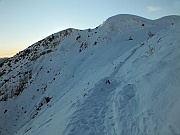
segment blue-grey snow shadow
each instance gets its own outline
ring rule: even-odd
[[[110,80],[110,84],[108,83],[106,83],[107,78],[100,80],[94,87],[94,88],[90,90],[92,93],[86,97],[83,98],[86,98],[83,104],[79,106],[79,110],[78,108],[73,115],[66,129],[63,134],[74,135],[98,135],[104,135],[106,131],[106,129],[104,123],[105,114],[107,111],[108,110],[107,99],[109,95],[112,92],[118,87],[120,83],[118,83],[115,81]]]

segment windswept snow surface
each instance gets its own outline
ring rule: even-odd
[[[156,20],[149,20],[137,16],[129,15],[118,15],[108,19],[101,25],[93,29],[82,30],[72,29],[68,29],[54,34],[34,44],[3,63],[0,68],[0,135],[103,135],[180,135],[180,49],[180,16],[169,16]]]

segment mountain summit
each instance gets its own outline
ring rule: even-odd
[[[169,16],[161,18],[157,20],[150,20],[132,15],[118,15],[107,19],[104,23],[93,29],[79,30],[70,28],[53,34],[30,46],[26,49],[18,53],[13,57],[9,58],[0,64],[0,135],[47,135],[51,134],[56,135],[175,135],[180,134],[180,89],[180,35],[180,16]]]

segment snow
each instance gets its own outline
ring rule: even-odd
[[[169,16],[161,18],[157,20],[150,20],[132,15],[117,15],[108,19],[101,25],[93,29],[82,30],[72,29],[68,29],[54,34],[34,44],[6,61],[0,68],[0,73],[4,73],[0,76],[1,83],[0,84],[0,110],[0,135],[47,135],[51,134],[56,135],[133,135],[175,135],[180,134],[180,111],[179,107],[180,103],[180,93],[179,89],[180,75],[180,48],[179,44],[180,40],[180,16]],[[152,32],[152,37],[147,33]],[[130,36],[134,40],[129,40]],[[50,101],[45,100],[49,97]]]

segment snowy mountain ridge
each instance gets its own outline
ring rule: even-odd
[[[180,134],[180,119],[179,115],[180,111],[179,107],[180,103],[179,97],[180,93],[179,89],[180,75],[180,64],[179,60],[180,56],[179,36],[180,30],[180,16],[169,16],[156,20],[150,20],[132,15],[117,15],[108,19],[101,25],[93,29],[79,30],[71,28],[51,35],[20,52],[13,57],[8,59],[0,65],[0,107],[2,111],[0,111],[0,135],[36,135],[40,134],[47,135],[51,134],[58,135],[60,134],[65,135],[117,135],[146,135],[173,135]]]

